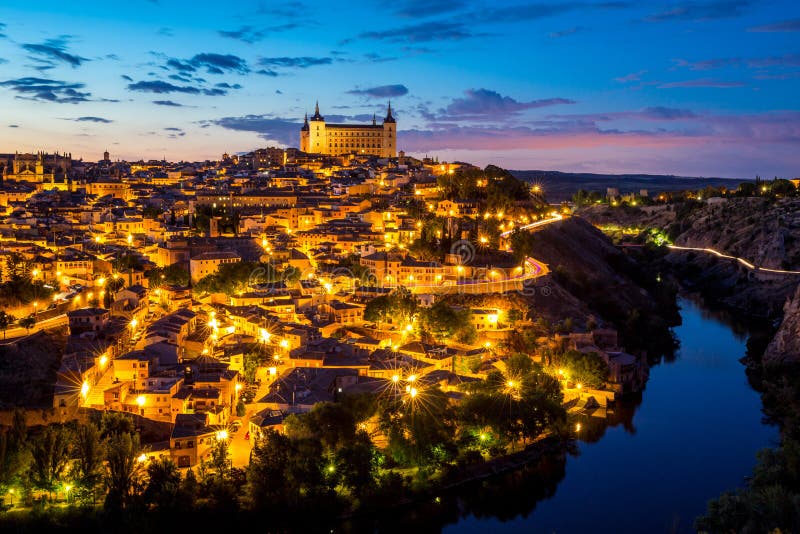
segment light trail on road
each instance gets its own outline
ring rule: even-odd
[[[742,258],[725,254],[722,253],[714,249],[697,247],[686,247],[674,245],[667,245],[667,247],[674,250],[691,251],[709,253],[721,258],[734,260],[749,269],[755,271],[779,274],[800,275],[800,271],[785,270],[766,268],[757,266]]]

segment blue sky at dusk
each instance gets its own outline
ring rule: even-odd
[[[750,178],[754,175],[792,177],[800,175],[800,2],[743,0],[519,2],[485,2],[426,0],[347,2],[215,2],[167,0],[93,1],[3,0],[0,15],[0,151],[71,151],[73,156],[96,161],[107,148],[115,159],[216,159],[224,152],[242,152],[269,145],[298,146],[302,117],[319,98],[321,113],[331,122],[362,122],[383,116],[390,98],[398,121],[398,148],[408,153],[512,168],[596,172],[638,172]]]

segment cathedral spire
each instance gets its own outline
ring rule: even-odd
[[[324,116],[323,118],[320,114],[318,100],[315,105],[315,114],[311,117],[311,121],[324,121]]]
[[[389,100],[388,104],[387,113],[385,120],[384,118],[384,123],[394,123],[396,122],[392,114],[391,102]]]

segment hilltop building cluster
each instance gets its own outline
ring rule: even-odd
[[[280,428],[284,416],[352,391],[379,391],[389,381],[419,376],[456,394],[459,383],[478,379],[499,360],[495,349],[510,331],[508,309],[467,306],[469,326],[478,334],[469,344],[416,338],[414,319],[405,324],[364,320],[368,302],[404,287],[425,307],[449,293],[490,294],[521,288],[523,280],[546,273],[535,261],[514,262],[498,236],[535,219],[533,213],[488,213],[476,199],[449,199],[441,194],[440,178],[475,168],[466,163],[414,158],[396,150],[396,124],[390,106],[381,125],[327,125],[317,109],[301,130],[301,149],[271,147],[203,162],[113,161],[107,151],[99,162],[74,161],[70,154],[0,154],[0,262],[6,280],[22,265],[35,287],[49,289],[48,299],[21,302],[7,311],[19,318],[30,314],[41,328],[66,327],[68,332],[52,406],[66,418],[78,408],[121,411],[172,426],[167,453],[182,467],[196,464],[207,452],[218,432],[243,416],[242,402],[252,403],[243,432],[257,434],[267,428]],[[475,242],[472,257],[452,250],[437,258],[417,256],[409,251],[422,237],[431,242]],[[627,375],[640,382],[639,360],[626,358],[617,349],[607,351],[621,391]]]

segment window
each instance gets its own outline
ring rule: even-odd
[[[190,440],[190,441],[187,442],[187,448],[194,448],[194,442]]]

